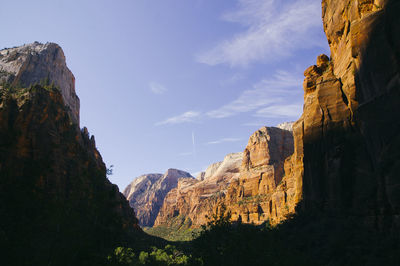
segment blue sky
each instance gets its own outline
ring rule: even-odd
[[[226,1],[204,0],[156,0],[76,1],[38,0],[33,1],[7,1],[1,6],[2,30],[0,48],[16,46],[37,41],[58,43],[63,49],[67,59],[67,65],[75,75],[77,93],[81,100],[81,127],[86,126],[91,134],[95,135],[97,145],[107,165],[114,164],[114,174],[109,178],[122,189],[137,176],[147,173],[163,173],[169,168],[176,168],[188,171],[193,174],[206,168],[209,164],[222,160],[227,153],[243,151],[251,134],[263,125],[274,126],[281,122],[297,120],[301,114],[303,102],[302,80],[304,70],[315,62],[320,53],[330,54],[322,26],[320,0],[232,0]]]

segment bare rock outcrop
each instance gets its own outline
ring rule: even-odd
[[[232,220],[258,224],[268,221],[272,223],[277,223],[284,219],[286,215],[294,211],[297,201],[297,183],[293,172],[294,166],[292,154],[294,149],[292,132],[274,127],[263,127],[252,135],[244,152],[226,155],[224,161],[212,164],[207,170],[203,180],[185,181],[179,182],[178,187],[170,191],[166,197],[155,223],[155,226],[175,226],[198,227],[207,222],[206,216],[212,214],[223,204],[232,214]]]
[[[273,127],[263,127],[252,135],[244,152],[242,164],[239,178],[233,181],[229,187],[228,192],[224,200],[228,210],[232,211],[232,219],[243,222],[259,224],[268,220],[272,224],[281,221],[290,212],[294,212],[295,202],[295,196],[293,176],[291,175],[292,165],[291,156],[294,150],[293,137],[292,132]]]
[[[136,211],[136,215],[141,226],[153,226],[155,220],[158,214],[165,197],[170,190],[175,188],[178,184],[178,180],[183,179],[195,180],[188,172],[175,169],[168,169],[164,175],[160,174],[149,174],[138,177],[130,184],[125,189],[123,193],[129,202],[130,206]]]
[[[331,59],[323,55],[318,57],[317,64],[306,70],[304,86],[304,111],[300,120],[294,125],[295,141],[299,158],[303,157],[302,165],[302,205],[305,210],[316,210],[330,213],[337,216],[344,215],[353,215],[359,217],[366,223],[380,229],[389,229],[399,225],[400,205],[400,180],[398,172],[400,159],[398,152],[400,145],[400,92],[400,16],[400,2],[388,0],[370,0],[346,1],[324,0],[322,4],[323,23],[331,50]]]
[[[173,226],[178,227],[182,225],[193,227],[198,227],[207,222],[206,216],[216,207],[223,196],[227,193],[227,189],[230,183],[235,179],[239,177],[241,164],[242,163],[243,153],[234,153],[226,155],[223,161],[210,165],[206,171],[206,177],[202,180],[195,179],[191,180],[179,180],[178,186],[170,191],[167,195],[161,208],[154,225]]]
[[[68,108],[68,112],[73,122],[79,125],[79,114],[80,102],[78,97],[75,92],[75,80],[74,76],[67,66],[65,57],[62,48],[58,45],[54,43],[49,43],[43,44],[35,42],[23,46],[0,50],[0,86],[4,85],[17,88],[26,88],[34,84],[49,85],[53,85],[59,89],[63,98],[64,103]]]

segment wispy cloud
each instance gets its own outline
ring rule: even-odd
[[[153,81],[149,83],[149,87],[152,93],[159,95],[160,95],[164,94],[167,90],[162,84],[155,82],[153,82]]]
[[[157,123],[154,125],[158,125],[177,124],[191,122],[195,121],[195,120],[201,116],[201,112],[193,111],[188,111],[184,113],[177,116],[172,117],[168,118],[163,121]]]
[[[215,141],[211,141],[204,144],[208,145],[212,145],[224,143],[229,142],[237,142],[241,140],[240,138],[223,138]]]
[[[302,103],[297,103],[299,104],[290,104],[276,105],[272,105],[262,109],[258,110],[254,116],[259,117],[270,118],[291,117],[299,117],[302,111]]]
[[[264,79],[254,85],[252,89],[246,90],[241,93],[238,98],[229,103],[228,103],[217,109],[207,112],[206,115],[212,118],[224,118],[247,112],[254,111],[267,106],[280,104],[284,104],[287,99],[288,95],[297,94],[303,92],[297,88],[302,84],[302,78],[284,71],[278,71],[271,79]]]
[[[246,30],[216,45],[216,47],[197,56],[197,61],[208,65],[227,64],[234,66],[245,66],[258,61],[266,62],[289,57],[296,51],[300,49],[318,46],[323,46],[323,40],[318,37],[320,25],[321,10],[319,1],[311,0],[293,0],[289,1],[273,0],[239,0],[237,9],[222,16],[225,21],[239,23],[245,26]]]
[[[302,109],[302,103],[298,102],[293,103],[292,99],[301,97],[303,90],[300,89],[303,78],[300,73],[279,70],[270,78],[266,78],[253,85],[251,89],[245,90],[235,99],[213,110],[205,112],[195,111],[188,111],[180,115],[172,117],[160,122],[155,125],[178,124],[198,121],[201,119],[207,118],[218,119],[231,117],[243,113],[251,113],[253,116],[266,118],[295,117],[300,116]]]

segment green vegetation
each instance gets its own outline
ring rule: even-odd
[[[204,265],[201,259],[197,259],[192,257],[191,255],[187,255],[180,251],[174,246],[170,245],[166,245],[164,249],[152,247],[150,252],[142,251],[138,254],[135,254],[131,248],[122,247],[118,247],[115,249],[113,254],[108,256],[109,265],[147,265]]]
[[[147,227],[143,228],[144,232],[148,233],[148,234],[153,236],[160,237],[169,241],[189,241],[193,240],[196,236],[201,230],[201,229],[182,228],[177,230],[176,229],[164,226],[160,226],[156,227]]]
[[[246,204],[252,203],[256,205],[260,204],[261,202],[266,201],[267,197],[267,195],[256,195],[254,196],[244,197],[236,203],[240,206]]]
[[[150,235],[163,238],[169,241],[189,241],[193,239],[201,230],[200,228],[194,228],[196,229],[191,228],[192,223],[190,219],[181,215],[179,215],[169,219],[167,225],[163,226],[151,227],[146,227],[142,229]]]

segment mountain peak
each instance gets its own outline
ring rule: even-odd
[[[0,86],[10,86],[16,88],[25,88],[35,84],[52,85],[58,88],[62,95],[65,104],[69,109],[69,115],[73,122],[79,125],[79,114],[80,102],[78,97],[75,92],[75,77],[66,65],[66,61],[64,53],[62,49],[58,44],[49,42],[44,44],[37,42],[33,43],[11,48],[6,48],[0,51]]]

